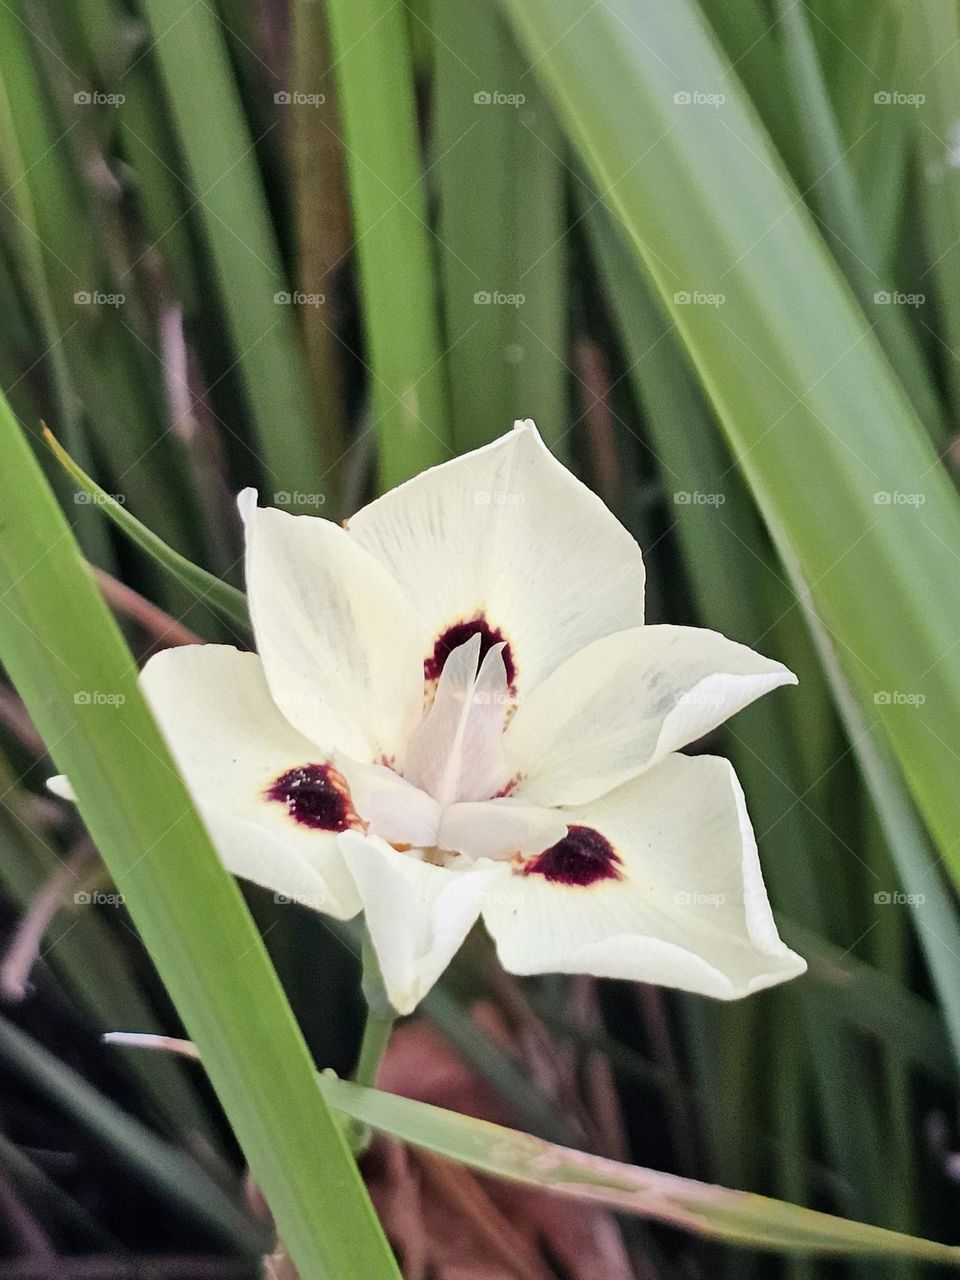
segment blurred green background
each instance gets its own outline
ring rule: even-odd
[[[265,503],[340,520],[378,491],[533,416],[553,450],[591,484],[640,541],[648,564],[649,619],[711,626],[791,665],[801,686],[746,711],[703,747],[730,755],[743,780],[782,934],[811,964],[807,977],[733,1007],[637,986],[550,977],[520,982],[501,973],[478,935],[394,1045],[388,1085],[588,1149],[948,1242],[957,1241],[956,1072],[960,1047],[960,786],[960,511],[955,492],[960,322],[960,17],[954,0],[877,0],[868,6],[813,0],[520,0],[459,6],[451,0],[73,0],[11,0],[0,7],[0,379],[138,656],[193,637],[246,644],[191,585],[165,574],[76,489],[40,441],[42,422],[114,499],[187,558],[240,587],[240,533],[232,495],[252,483]],[[13,691],[0,686],[0,1276],[254,1276],[268,1231],[214,1097],[195,1070],[102,1047],[104,1029],[179,1029],[156,975],[75,814],[43,790],[52,765]],[[381,1143],[364,1168],[410,1276],[461,1277],[920,1277],[919,1265],[774,1258],[525,1198]],[[311,914],[246,891],[318,1063],[350,1071],[361,1019],[352,939]]]

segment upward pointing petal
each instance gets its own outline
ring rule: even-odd
[[[246,527],[246,581],[253,628],[272,696],[290,723],[327,750],[337,749],[360,761],[398,754],[422,714],[423,686],[422,659],[428,635],[410,603],[382,565],[331,521],[256,507],[250,489],[241,495],[240,504]]]
[[[408,780],[444,805],[460,799],[470,800],[492,796],[507,779],[502,744],[502,731],[508,705],[506,674],[499,646],[488,651],[477,674],[477,664],[481,646],[480,637],[476,635],[450,653],[440,677],[434,702],[411,742],[405,758],[404,774]]]
[[[448,632],[460,643],[468,638],[470,623],[507,643],[505,658],[511,684],[526,693],[570,655],[597,637],[643,623],[644,568],[638,545],[602,502],[551,455],[528,420],[494,443],[419,475],[360,510],[349,522],[350,535],[389,569],[423,618],[432,638],[423,659],[430,660]]]

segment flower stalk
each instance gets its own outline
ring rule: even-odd
[[[357,1065],[354,1075],[355,1082],[370,1087],[375,1087],[379,1069],[388,1045],[397,1014],[387,994],[377,957],[368,931],[364,930],[362,950],[362,988],[368,1011]]]
[[[357,1064],[353,1077],[355,1083],[371,1088],[376,1086],[379,1070],[384,1057],[398,1013],[389,1000],[376,954],[368,931],[364,928],[362,948],[362,989],[367,1007],[367,1014]],[[372,1135],[370,1127],[362,1122],[351,1119],[346,1126],[347,1138],[355,1155],[359,1156],[366,1150]]]

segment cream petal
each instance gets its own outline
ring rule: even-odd
[[[349,534],[387,567],[416,608],[431,635],[430,646],[451,627],[480,616],[509,644],[508,670],[514,671],[516,688],[528,692],[573,653],[600,636],[643,623],[644,567],[637,543],[597,497],[550,454],[529,420],[492,444],[419,475],[365,507],[349,521]]]
[[[409,601],[381,564],[334,522],[257,507],[255,492],[246,489],[238,501],[246,526],[246,583],[252,623],[272,696],[289,721],[314,741],[360,760],[396,757],[419,720],[423,705],[423,655],[429,633]]]
[[[274,891],[274,901],[291,902],[346,920],[359,910],[352,881],[344,879],[343,867],[317,869],[316,849],[311,849],[308,857],[290,846],[286,834],[267,831],[255,820],[249,822],[214,805],[205,804],[196,794],[193,798],[212,842],[225,866],[232,874]],[[77,797],[64,773],[47,779],[46,785],[55,796],[76,803]],[[314,841],[326,840],[325,854],[333,865],[339,860],[334,837],[314,832]],[[335,896],[330,885],[339,883],[340,896]]]
[[[506,731],[504,745],[510,771],[520,779],[515,794],[537,804],[583,803],[637,775],[672,752],[707,733],[760,696],[781,685],[797,681],[787,668],[711,630],[656,624],[603,637],[573,656],[521,702]]]
[[[412,739],[405,756],[404,777],[445,806],[459,799],[469,800],[494,795],[509,779],[503,751],[503,727],[509,703],[506,676],[499,645],[488,651],[477,673],[481,637],[475,636],[451,652],[440,676],[433,704]]]
[[[406,844],[418,847],[432,847],[436,845],[441,813],[440,807],[434,799],[389,768],[380,764],[359,764],[336,752],[333,761],[348,782],[355,810],[364,823],[369,836],[378,836],[392,844]]]
[[[141,686],[224,864],[232,872],[272,890],[281,898],[299,901],[338,918],[349,918],[359,910],[359,901],[333,833],[304,826],[292,817],[283,803],[265,797],[270,785],[291,769],[325,762],[323,752],[286,722],[271,699],[259,657],[227,646],[203,645],[165,650],[149,660],[141,675]]]
[[[468,935],[485,901],[485,888],[497,878],[499,869],[491,864],[465,870],[453,870],[427,863],[410,853],[399,853],[381,840],[346,831],[339,840],[363,904],[365,919],[389,998],[399,1013],[409,1014],[432,987]]]
[[[533,855],[562,839],[567,831],[567,820],[561,810],[540,808],[507,798],[478,802],[454,803],[443,810],[437,839],[441,849],[460,853],[471,859],[504,859],[516,854]]]
[[[568,823],[601,833],[620,857],[619,877],[598,878],[592,884],[572,884],[569,864],[562,865],[567,880],[550,880],[537,872],[513,875],[511,885],[484,907],[483,915],[505,969],[516,973],[569,972],[655,983],[731,1000],[799,975],[807,966],[779,940],[763,883],[756,845],[739,784],[729,762],[716,758],[673,755],[645,774],[590,804],[564,809]]]

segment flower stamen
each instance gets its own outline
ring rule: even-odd
[[[448,627],[437,637],[432,654],[424,661],[424,676],[428,683],[438,681],[450,653],[469,641],[475,635],[480,635],[480,648],[477,661],[478,671],[487,653],[497,644],[503,644],[502,655],[509,692],[514,692],[516,670],[510,643],[499,628],[492,627],[481,610],[471,618],[455,623]]]

